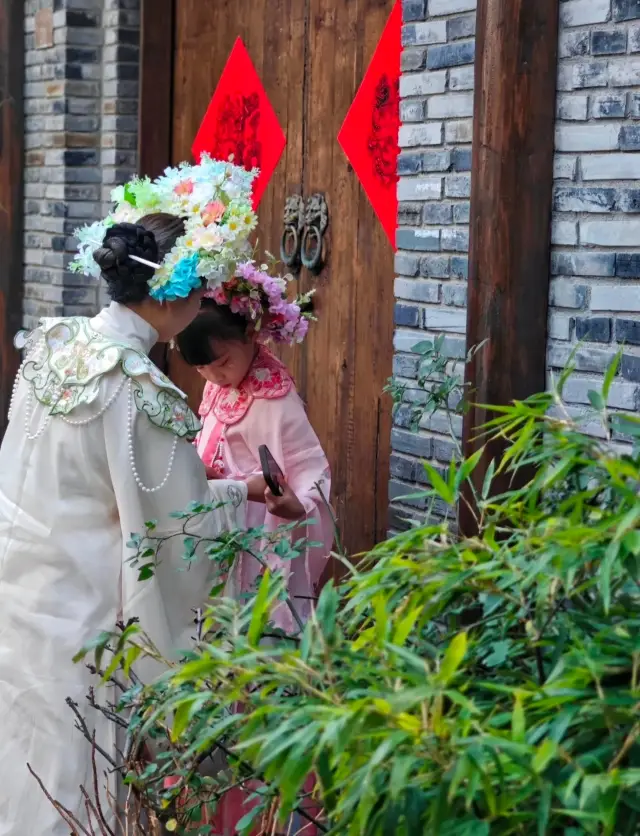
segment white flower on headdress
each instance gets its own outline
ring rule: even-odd
[[[128,203],[124,201],[111,216],[115,224],[116,223],[136,223],[140,216],[139,210],[132,206]]]
[[[223,243],[224,239],[219,227],[216,225],[211,225],[207,227],[202,226],[195,229],[191,235],[191,239],[195,249],[213,250],[218,248]]]
[[[117,205],[122,204],[125,200],[125,185],[121,185],[114,188],[111,192],[110,196],[112,202]]]
[[[226,180],[222,185],[222,189],[231,200],[236,199],[242,196],[243,190],[241,185],[230,180]]]

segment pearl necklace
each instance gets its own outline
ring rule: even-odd
[[[44,432],[51,420],[51,412],[46,413],[44,419],[38,428],[35,433],[31,433],[31,424],[33,413],[33,392],[30,390],[26,397],[25,408],[25,420],[24,427],[26,436],[29,441],[34,441]]]
[[[178,436],[174,437],[171,453],[169,458],[168,467],[163,480],[155,488],[149,488],[143,483],[136,466],[135,459],[133,437],[134,415],[134,406],[133,383],[129,379],[128,392],[128,446],[129,458],[134,478],[139,488],[145,493],[155,493],[162,489],[166,484],[172,471],[178,443]]]
[[[123,375],[120,382],[112,394],[101,409],[95,414],[85,419],[74,420],[69,418],[66,416],[61,416],[63,421],[68,424],[74,426],[86,426],[103,415],[112,405],[117,399],[125,385],[127,378]]]
[[[103,406],[95,414],[83,419],[75,420],[63,415],[58,416],[68,425],[77,426],[86,426],[101,417],[115,402],[123,389],[127,378],[123,375],[122,380]],[[28,440],[32,441],[37,439],[44,431],[50,422],[52,415],[51,411],[46,415],[41,425],[35,433],[31,433],[31,422],[33,415],[33,392],[31,388],[26,396],[25,411],[25,432]],[[10,421],[13,413],[13,409],[23,370],[28,358],[26,358],[21,365],[14,381],[8,413],[8,420]],[[63,387],[58,383],[52,390],[52,401],[58,402],[61,396]]]
[[[8,421],[11,421],[15,400],[26,361],[26,358],[21,364],[14,380],[7,417]]]
[[[34,400],[33,388],[29,388],[25,401],[25,413],[24,428],[26,436],[29,441],[33,441],[43,434],[51,419],[51,410],[58,401],[62,392],[62,387],[58,384],[51,390],[52,404],[49,412],[45,414],[44,419],[35,433],[31,433],[31,425],[33,414],[33,398]],[[31,357],[25,357],[15,381],[10,410],[13,408],[13,398],[17,391],[19,384],[19,380],[22,375],[24,366]],[[45,350],[44,344],[34,351],[33,362],[35,366],[41,358]]]
[[[67,424],[73,426],[86,426],[101,417],[116,401],[128,380],[128,454],[134,478],[139,488],[145,493],[155,493],[162,489],[168,481],[172,471],[179,438],[175,436],[166,473],[162,481],[155,488],[149,488],[143,483],[136,466],[133,440],[134,408],[133,382],[123,374],[122,380],[99,411],[87,418],[75,420],[63,415],[59,416]],[[42,435],[52,419],[51,410],[46,414],[41,424],[35,432],[31,432],[31,423],[33,415],[33,392],[31,388],[26,396],[24,429],[28,440],[33,442]],[[12,418],[13,410],[24,367],[29,358],[24,359],[14,380],[8,413],[8,421]],[[60,383],[52,389],[52,404],[57,403],[61,396],[63,388]],[[37,362],[38,356],[33,360]]]
[[[34,364],[37,364],[43,354],[46,350],[44,344],[37,344],[33,352],[33,358],[29,352],[29,344],[28,341],[23,350],[23,359],[20,365],[14,380],[7,416],[7,420],[11,421],[14,405],[18,390],[25,366],[29,360],[33,359]]]

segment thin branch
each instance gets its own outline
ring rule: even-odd
[[[95,690],[91,687],[88,694],[87,701],[92,708],[102,714],[111,722],[123,729],[128,729],[128,723],[119,715],[113,710],[98,703],[95,699]]]
[[[106,789],[107,800],[115,821],[117,822],[120,832],[120,836],[126,836],[126,832],[125,827],[127,822],[123,825],[119,812],[117,803],[107,784]]]
[[[640,735],[640,723],[636,723],[627,736],[620,751],[618,753],[612,762],[609,767],[608,772],[612,772],[613,770],[617,769],[637,740]]]
[[[346,559],[347,554],[342,542],[340,530],[338,524],[337,518],[332,507],[329,502],[319,482],[313,483],[319,493],[325,507],[331,518],[334,531],[334,538],[339,554]]]
[[[93,836],[83,825],[79,824],[71,812],[53,798],[44,785],[42,781],[34,771],[29,763],[27,763],[27,769],[37,782],[40,788],[48,800],[64,821],[72,830],[71,836],[79,836],[78,827],[85,836]]]
[[[110,836],[115,836],[115,834],[109,827],[101,807],[99,786],[98,777],[98,773],[96,761],[96,744],[95,731],[93,737],[91,758],[93,781],[95,801],[101,822],[104,826]]]
[[[286,595],[285,602],[291,613],[301,633],[304,629],[304,623],[298,613],[289,595]],[[265,570],[269,571],[270,568],[267,562],[261,557],[254,552],[247,549],[245,552],[255,559]]]
[[[95,818],[97,824],[100,830],[100,836],[115,836],[111,830],[106,827],[106,825],[99,814],[94,803],[90,797],[84,786],[80,786],[80,790],[85,802],[85,806],[88,812],[89,820],[89,826],[93,834],[93,829],[91,821],[91,815]]]
[[[87,814],[88,826],[92,836],[96,836],[92,823],[91,818],[91,808],[89,800],[86,796],[86,792],[82,786],[81,791],[85,799],[85,809]]]
[[[67,698],[66,702],[73,712],[76,718],[76,727],[83,735],[88,742],[94,745],[94,739],[87,725],[85,720],[80,713],[78,705],[71,698]],[[115,770],[122,770],[122,767],[119,767],[115,761],[106,751],[96,744],[96,751],[100,753]]]
[[[105,672],[98,669],[95,665],[87,664],[86,667],[93,676],[100,677],[103,681],[104,679]],[[107,681],[119,688],[125,694],[129,689],[119,680],[115,676],[111,676]]]

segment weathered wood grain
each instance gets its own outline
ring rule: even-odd
[[[466,371],[470,398],[474,405],[464,420],[465,453],[470,454],[478,447],[474,431],[492,416],[484,405],[503,405],[545,389],[554,138],[559,0],[479,0],[477,14],[474,121],[467,342],[470,348],[487,340]],[[473,477],[477,487],[482,485],[490,459],[500,452],[496,443],[487,450]],[[461,508],[461,526],[470,532],[474,527],[473,516],[463,504]],[[494,485],[498,490],[507,486],[504,476]]]

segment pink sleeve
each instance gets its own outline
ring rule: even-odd
[[[332,516],[321,495],[320,490],[328,503],[330,498],[331,484],[330,468],[324,452],[306,414],[303,404],[296,392],[292,391],[283,398],[275,400],[258,400],[252,405],[250,418],[245,433],[245,442],[257,459],[259,445],[266,444],[284,473],[288,484],[298,497],[307,514],[307,540],[319,544],[307,550],[305,580],[301,576],[290,580],[290,594],[306,596],[312,595],[326,565],[326,561],[333,547],[334,529]],[[280,521],[274,519],[275,527]]]

